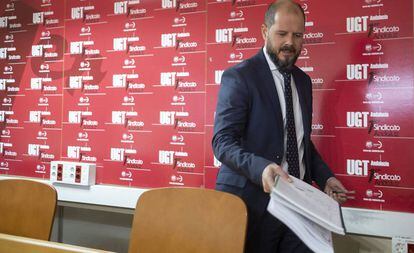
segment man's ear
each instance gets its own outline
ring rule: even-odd
[[[264,24],[262,24],[261,27],[261,31],[263,40],[266,41],[267,36],[268,32],[268,29],[266,25]]]

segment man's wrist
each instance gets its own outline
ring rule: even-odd
[[[335,179],[337,179],[333,176],[329,177],[326,181],[326,185],[327,184],[331,181]]]

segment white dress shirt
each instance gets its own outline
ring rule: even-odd
[[[305,171],[304,154],[304,144],[303,140],[304,134],[302,112],[299,101],[298,93],[296,87],[293,76],[292,75],[291,80],[293,106],[295,126],[299,159],[300,179],[304,178]],[[282,161],[281,166],[283,170],[287,172],[288,165],[286,159],[287,134],[286,121],[286,106],[284,92],[284,83],[282,74],[278,71],[276,66],[270,58],[265,49],[263,47],[263,51],[272,74],[277,91],[283,118],[284,134],[284,152]]]

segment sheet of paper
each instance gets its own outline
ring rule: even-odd
[[[292,230],[311,250],[317,253],[333,253],[332,239],[332,235],[330,231],[320,226],[314,222],[308,219],[284,205],[284,200],[277,198],[279,197],[271,194],[271,199],[268,206],[268,211],[282,222]]]
[[[291,177],[293,181],[292,183],[287,182],[279,177],[276,178],[275,186],[273,189],[274,193],[279,195],[292,205],[296,207],[297,209],[302,211],[309,216],[315,218],[323,223],[328,225],[337,233],[344,234],[341,218],[340,207],[338,203],[320,190],[305,182],[294,177]]]

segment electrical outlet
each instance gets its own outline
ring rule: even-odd
[[[96,172],[96,166],[95,164],[75,162],[63,161],[52,161],[50,169],[50,180],[53,182],[68,184],[89,186],[95,184]]]
[[[392,253],[409,253],[414,252],[414,238],[399,236],[394,236],[396,237],[392,237]]]

